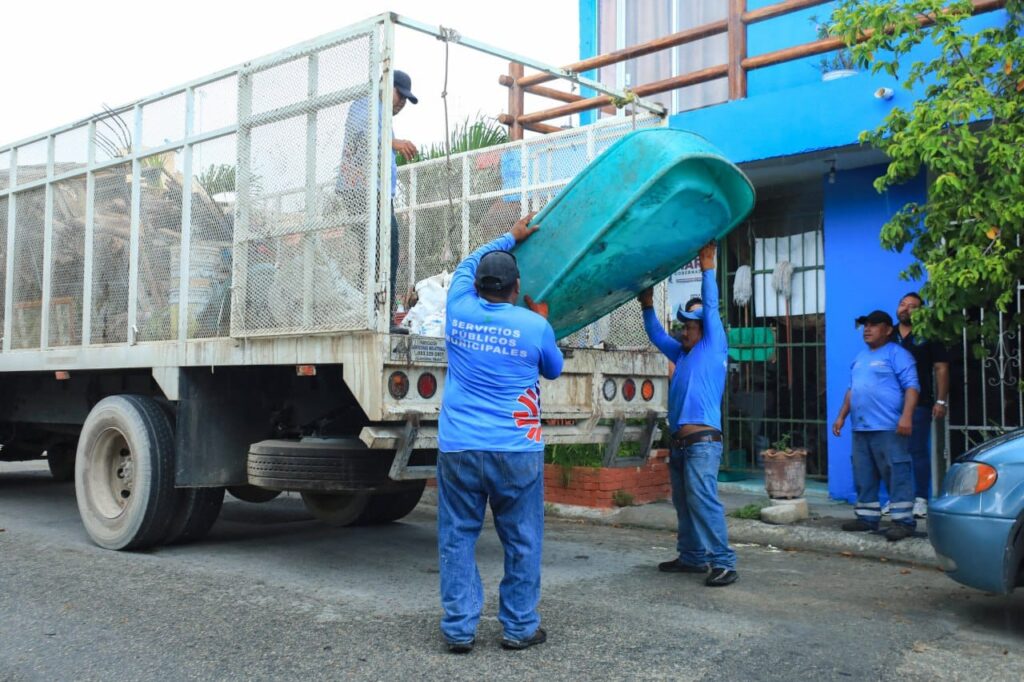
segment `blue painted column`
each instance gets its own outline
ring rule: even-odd
[[[850,381],[850,367],[856,354],[865,348],[860,329],[855,328],[854,319],[876,309],[884,310],[894,317],[898,301],[905,293],[918,289],[920,284],[901,280],[898,274],[914,260],[908,252],[892,253],[882,248],[879,239],[881,227],[907,201],[922,201],[927,197],[923,178],[880,194],[872,186],[873,180],[884,172],[884,166],[875,166],[837,173],[834,185],[824,181],[824,229],[826,312],[825,348],[826,352],[828,446],[828,484],[830,497],[853,502],[855,497],[851,463],[851,423],[848,419],[840,438],[832,435],[831,428],[840,408]]]

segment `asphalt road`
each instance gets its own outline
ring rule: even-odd
[[[723,589],[707,589],[697,576],[658,574],[654,564],[672,556],[673,536],[662,532],[551,521],[547,525],[541,612],[550,642],[523,652],[501,651],[495,599],[501,568],[500,546],[492,530],[486,528],[477,554],[489,595],[475,651],[466,657],[446,653],[436,626],[439,614],[433,509],[422,506],[403,522],[377,528],[331,529],[312,520],[293,496],[259,506],[230,500],[210,537],[203,543],[130,554],[105,551],[90,544],[79,523],[71,484],[53,484],[45,472],[0,463],[0,648],[0,680],[373,679],[469,679],[880,680],[1020,680],[1024,674],[1024,591],[1010,598],[990,596],[958,586],[938,571],[860,559],[739,546],[741,582]]]

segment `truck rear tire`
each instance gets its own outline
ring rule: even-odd
[[[224,487],[214,487],[210,488],[186,488],[178,491],[179,499],[178,507],[164,542],[168,544],[182,544],[199,540],[205,537],[217,519],[222,507],[225,491]]]
[[[322,493],[302,492],[301,496],[307,511],[319,520],[329,525],[341,527],[350,525],[358,521],[366,509],[371,497],[370,493],[364,492],[334,493]]]
[[[120,395],[105,398],[93,407],[84,423],[78,445],[75,469],[75,485],[78,508],[87,533],[98,546],[115,550],[143,549],[159,543],[166,538],[179,499],[174,488],[174,438],[170,419],[157,402],[148,396]]]
[[[408,515],[417,505],[423,493],[426,481],[419,480],[402,484],[400,489],[392,492],[374,493],[359,519],[359,523],[368,525],[389,523],[400,519]]]

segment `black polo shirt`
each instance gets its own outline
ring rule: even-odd
[[[916,361],[918,377],[921,388],[918,406],[931,408],[935,402],[934,379],[933,369],[936,362],[951,363],[951,354],[946,347],[936,342],[918,339],[912,333],[905,337],[900,336],[899,328],[897,325],[893,330],[890,339],[911,353]]]

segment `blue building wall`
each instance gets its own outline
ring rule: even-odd
[[[908,253],[891,253],[880,248],[878,237],[881,227],[897,209],[907,202],[924,200],[926,191],[923,178],[879,195],[871,184],[884,171],[884,166],[873,166],[837,173],[835,184],[824,183],[824,241],[826,297],[827,303],[825,341],[826,354],[829,492],[831,497],[853,501],[854,490],[850,460],[852,439],[849,420],[840,438],[831,434],[831,425],[839,411],[848,385],[852,360],[864,347],[861,330],[855,328],[853,319],[876,309],[885,310],[894,316],[899,297],[920,285],[900,280],[899,273],[913,260]]]
[[[855,329],[853,319],[876,308],[894,313],[899,297],[921,285],[900,280],[898,275],[913,260],[909,253],[896,254],[883,250],[879,242],[880,227],[906,202],[926,199],[925,178],[880,194],[873,189],[873,180],[884,172],[884,165],[844,171],[840,161],[835,183],[823,182],[826,309],[826,396],[828,431],[828,482],[830,496],[852,502],[855,497],[850,457],[852,439],[849,428],[838,438],[831,435],[831,426],[848,388],[850,365],[855,355],[864,347],[860,330]],[[860,132],[877,127],[894,106],[909,109],[924,89],[906,90],[896,78],[865,73],[827,82],[821,81],[820,56],[748,72],[748,98],[672,115],[668,125],[702,134],[735,163],[784,158],[857,144]],[[834,2],[751,26],[748,31],[748,55],[752,56],[816,39],[812,15],[826,22]],[[580,0],[581,59],[595,55],[597,48],[597,0]],[[1006,23],[1006,13],[1001,11],[974,17],[965,24],[969,32]],[[938,50],[932,44],[919,45],[906,63],[932,58]],[[892,88],[896,96],[890,101],[874,98],[874,92],[881,87]],[[749,10],[773,4],[778,0],[748,0]]]

